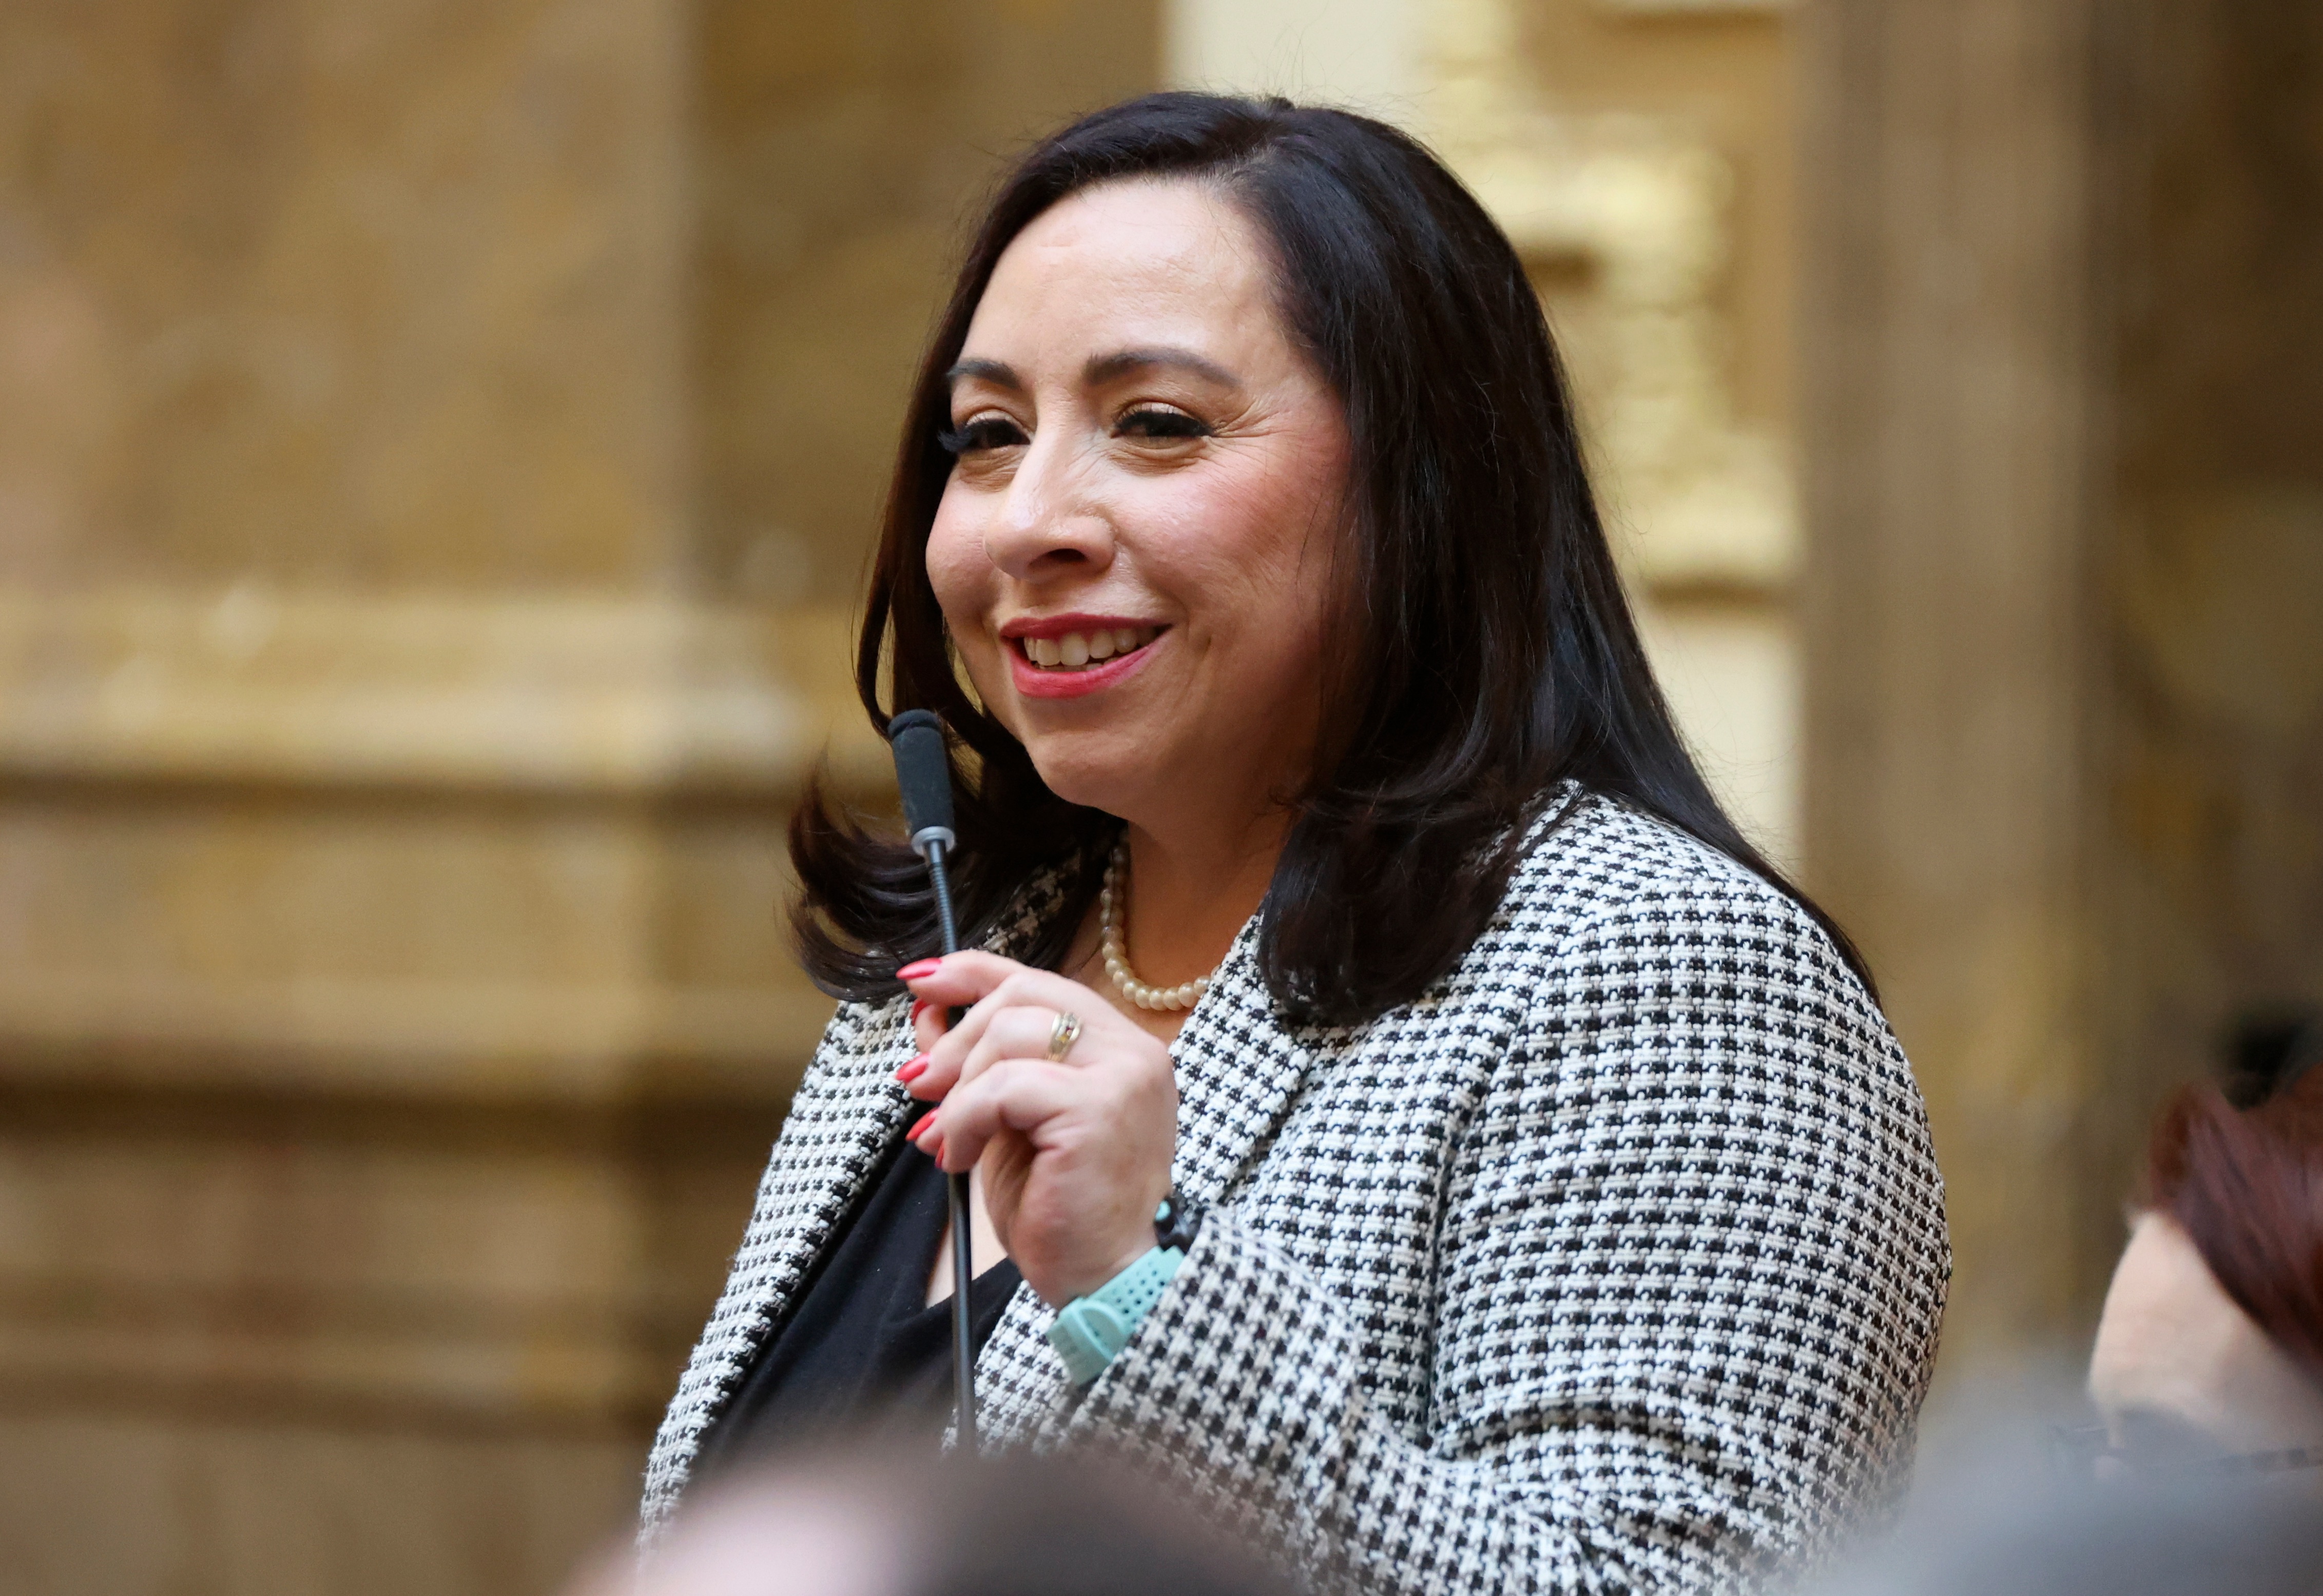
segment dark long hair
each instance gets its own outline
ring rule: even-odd
[[[952,463],[937,441],[949,418],[948,371],[1001,253],[1030,222],[1064,197],[1097,183],[1141,178],[1203,181],[1239,207],[1272,249],[1283,323],[1344,405],[1354,465],[1347,539],[1334,554],[1333,665],[1318,755],[1262,905],[1259,958],[1273,997],[1291,1019],[1354,1024],[1413,998],[1453,968],[1494,913],[1516,864],[1526,824],[1565,779],[1663,819],[1764,876],[1820,923],[1868,986],[1869,975],[1844,934],[1741,837],[1692,762],[1648,668],[1590,489],[1566,381],[1538,300],[1514,248],[1470,193],[1419,143],[1388,125],[1343,111],[1197,94],[1159,94],[1092,114],[1034,146],[999,186],[977,232],[916,380],[858,644],[858,688],[875,725],[905,707],[936,710],[960,743],[956,899],[971,935],[988,931],[1031,867],[1085,854],[1114,822],[1051,793],[1018,741],[964,692],[924,562],[925,545]],[[917,860],[899,840],[840,814],[815,789],[794,814],[790,851],[803,891],[793,918],[805,968],[827,992],[858,999],[893,994],[896,966],[936,948],[934,910]],[[1050,965],[1061,958],[1095,885],[1086,878],[1025,956]]]

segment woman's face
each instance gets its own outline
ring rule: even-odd
[[[1266,251],[1249,224],[1209,188],[1190,181],[1131,181],[1086,189],[1044,212],[1005,249],[976,311],[950,383],[950,423],[958,456],[926,547],[929,575],[966,668],[987,707],[1024,742],[1046,783],[1062,796],[1152,827],[1204,810],[1251,818],[1306,772],[1315,737],[1329,561],[1344,503],[1349,452],[1341,405],[1279,323]]]

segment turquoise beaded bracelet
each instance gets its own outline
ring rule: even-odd
[[[1059,1353],[1075,1387],[1085,1386],[1095,1380],[1126,1344],[1141,1322],[1160,1299],[1184,1261],[1183,1252],[1155,1246],[1097,1289],[1065,1305],[1046,1334]]]

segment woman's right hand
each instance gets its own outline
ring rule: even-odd
[[[902,974],[915,997],[932,1005],[916,1015],[923,1056],[904,1067],[909,1094],[939,1105],[914,1128],[914,1141],[952,1173],[980,1166],[987,1210],[1011,1259],[1039,1296],[1055,1307],[1096,1289],[1153,1246],[1153,1213],[1170,1188],[1179,1102],[1169,1050],[1085,985],[988,953],[972,950],[912,966]],[[1074,1014],[1082,1028],[1064,1060],[1045,1057],[1060,1013]],[[965,1005],[969,1011],[947,1029],[941,1011]]]

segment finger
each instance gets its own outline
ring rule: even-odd
[[[1036,1059],[1076,1068],[1102,1060],[1105,1052],[1104,1041],[1090,1037],[1086,1021],[1061,1058],[1051,1055],[1064,1014],[1079,1012],[1041,1004],[1019,1004],[996,1011],[960,1065],[953,1084],[971,1080],[999,1061],[1011,1058]]]
[[[1046,1057],[1061,1011],[1042,1005],[1010,1002],[998,1007],[1010,989],[1005,986],[979,1010],[974,1010],[945,1038],[898,1074],[911,1096],[934,1102],[1001,1057]]]
[[[915,998],[911,1008],[911,1024],[915,1045],[921,1053],[925,1054],[945,1032],[949,1025],[949,1006],[928,999]]]
[[[953,1173],[973,1168],[995,1136],[1011,1130],[1037,1140],[1040,1127],[1061,1114],[1091,1104],[1099,1089],[1086,1073],[1036,1059],[1013,1059],[1001,1061],[957,1089],[939,1109],[919,1140],[919,1145],[936,1153],[942,1168]]]
[[[912,1083],[914,1096],[936,1097],[954,1085],[971,1053],[983,1040],[996,1015],[1012,1008],[1025,1007],[1047,1014],[1042,1025],[1052,1024],[1057,1013],[1070,1009],[1082,1018],[1085,1030],[1101,1023],[1129,1023],[1088,987],[1053,973],[1014,966],[999,985],[972,1004],[928,1050],[929,1069]],[[1039,1040],[1021,1051],[1035,1057],[1046,1050],[1045,1029]]]
[[[1053,1007],[1073,1007],[1086,1014],[1089,1004],[1105,1006],[1088,987],[1054,972],[1038,969],[980,950],[969,950],[908,968],[927,972],[911,977],[905,983],[915,996],[954,1006],[972,1008],[1008,991],[1019,1001],[1047,1003]]]
[[[931,1101],[950,1088],[969,1048],[988,1023],[990,1011],[979,1014],[975,1005],[1026,968],[1017,962],[979,951],[969,951],[906,967],[906,985],[914,995],[914,1030],[920,1054],[897,1072],[914,1096]],[[939,1045],[948,1036],[956,1045],[940,1051]],[[956,1007],[967,1010],[955,1020],[951,1013]]]
[[[914,1055],[895,1071],[895,1078],[908,1087],[929,1068],[929,1050],[941,1037],[948,1026],[948,1010],[942,1005],[914,997],[909,1011],[907,1024],[916,1051]]]
[[[1016,961],[977,949],[914,963],[897,974],[916,996],[950,1006],[969,1006],[996,988],[1010,976],[1027,968]]]

